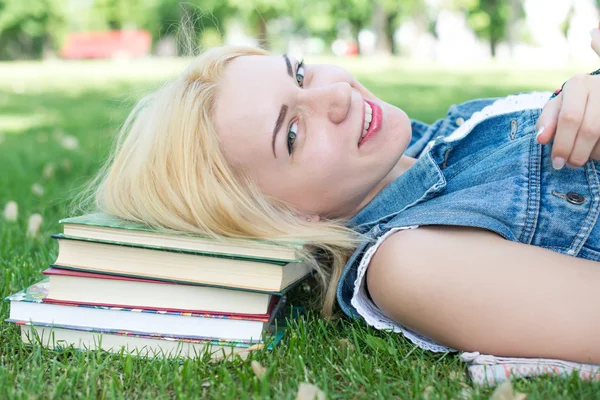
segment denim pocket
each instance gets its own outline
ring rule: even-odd
[[[572,256],[579,256],[581,251],[581,258],[594,258],[600,261],[600,229],[597,225],[598,216],[600,212],[600,190],[598,162],[590,161],[581,167],[575,168],[564,167],[560,170],[554,170],[551,163],[551,144],[543,147],[541,182],[541,190],[539,218],[532,244]]]

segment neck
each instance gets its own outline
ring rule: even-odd
[[[375,198],[380,191],[389,184],[409,169],[418,159],[403,155],[398,162],[392,169],[385,178],[380,181],[371,191],[355,210],[352,215],[356,214],[374,198]]]

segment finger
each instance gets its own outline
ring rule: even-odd
[[[575,167],[583,166],[588,160],[600,137],[600,118],[598,118],[597,112],[600,108],[600,95],[598,92],[590,91],[582,122],[578,132],[577,133],[572,151],[568,159],[568,163]]]
[[[590,33],[592,39],[591,40],[591,46],[594,52],[599,56],[600,56],[600,29],[598,28],[594,28]]]
[[[541,144],[546,144],[551,141],[555,134],[559,115],[562,104],[562,93],[556,97],[547,102],[544,106],[541,114],[536,123],[536,129],[538,133],[536,140]]]
[[[596,160],[600,160],[600,141],[598,141],[595,146],[590,155],[590,159]]]
[[[567,82],[562,93],[563,96],[561,109],[559,113],[557,127],[552,148],[552,155],[553,165],[558,169],[562,168],[569,158],[572,151],[577,133],[582,123],[588,96],[588,91],[586,85],[587,75],[576,75]]]

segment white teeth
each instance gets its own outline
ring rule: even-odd
[[[365,136],[372,120],[372,108],[366,101],[365,103],[365,118],[363,127],[363,131],[361,137],[361,139]]]

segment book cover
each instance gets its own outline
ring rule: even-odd
[[[180,358],[178,359],[202,357],[207,354],[214,360],[228,359],[235,355],[245,358],[250,352],[266,349],[271,350],[282,338],[284,333],[283,329],[276,330],[272,335],[265,335],[264,342],[258,343],[246,343],[217,340],[202,340],[187,338],[175,338],[155,337],[127,332],[113,333],[71,329],[61,327],[34,325],[21,321],[14,321],[20,327],[22,342],[30,345],[40,345],[57,351],[68,350],[86,351],[93,350],[102,350],[113,353],[123,354],[123,353],[141,357]]]
[[[151,280],[157,282],[162,282],[170,284],[176,284],[198,286],[203,286],[231,290],[245,291],[257,293],[270,294],[276,296],[284,296],[288,291],[297,286],[303,281],[312,275],[312,273],[304,276],[302,278],[295,281],[291,284],[280,291],[266,291],[247,288],[240,288],[229,286],[213,284],[208,284],[197,282],[193,282],[176,279],[171,279],[154,277],[151,279],[141,275],[105,272],[100,272],[95,272],[95,273],[118,278],[122,277],[126,278]],[[75,272],[87,272],[79,268],[63,265],[51,264],[50,267],[58,269],[63,269]]]
[[[132,308],[117,306],[89,304],[73,303],[58,301],[51,301],[48,303],[55,303],[67,306],[116,311],[142,313],[169,315],[188,317],[193,317],[240,320],[266,322],[270,320],[275,310],[281,308],[285,302],[284,298],[274,296],[269,313],[262,315],[251,315],[224,313],[198,312],[181,311],[177,310],[147,309],[138,307]],[[23,290],[7,297],[5,300],[13,302],[40,303],[47,302],[47,298],[50,286],[49,280],[47,278],[42,281],[38,282]]]
[[[202,251],[154,245],[97,239],[93,239],[81,237],[77,237],[64,234],[52,234],[51,237],[57,240],[70,240],[84,242],[98,243],[126,247],[147,249],[184,254],[197,255],[206,257],[226,259],[232,260],[247,261],[266,263],[275,265],[284,266],[290,263],[298,263],[302,260],[296,259],[290,261],[269,257],[256,257],[244,256],[233,253],[223,253],[206,251]]]
[[[49,268],[42,273],[50,278],[50,290],[45,302],[63,302],[134,308],[146,308],[150,309],[223,314],[239,314],[243,316],[263,316],[269,313],[269,307],[273,297],[271,294],[226,289],[195,285],[187,285],[147,279],[118,276],[53,268]]]
[[[241,260],[223,256],[208,256],[177,251],[140,248],[135,246],[109,244],[97,242],[74,240],[54,235],[59,244],[58,257],[53,265],[60,268],[149,279],[163,280],[179,283],[218,287],[273,294],[282,294],[299,281],[305,278],[313,272],[313,267],[308,261],[283,264],[273,261]]]
[[[233,345],[237,347],[248,347],[254,344],[263,343],[263,339],[249,340],[234,340],[194,335],[179,335],[154,333],[125,330],[107,329],[96,327],[89,327],[74,325],[59,324],[43,322],[35,322],[8,318],[4,321],[6,322],[21,326],[36,326],[50,328],[56,328],[87,332],[91,332],[130,337],[186,342],[195,343],[208,343],[216,345]]]
[[[278,261],[287,263],[301,261],[296,251],[305,245],[298,241],[293,242],[277,243],[264,240],[249,240],[224,238],[219,240],[203,235],[166,231],[158,231],[147,225],[121,219],[102,213],[94,213],[70,218],[66,218],[59,221],[64,226],[64,237],[75,239],[161,249],[186,250],[209,255],[222,255],[253,259]]]

